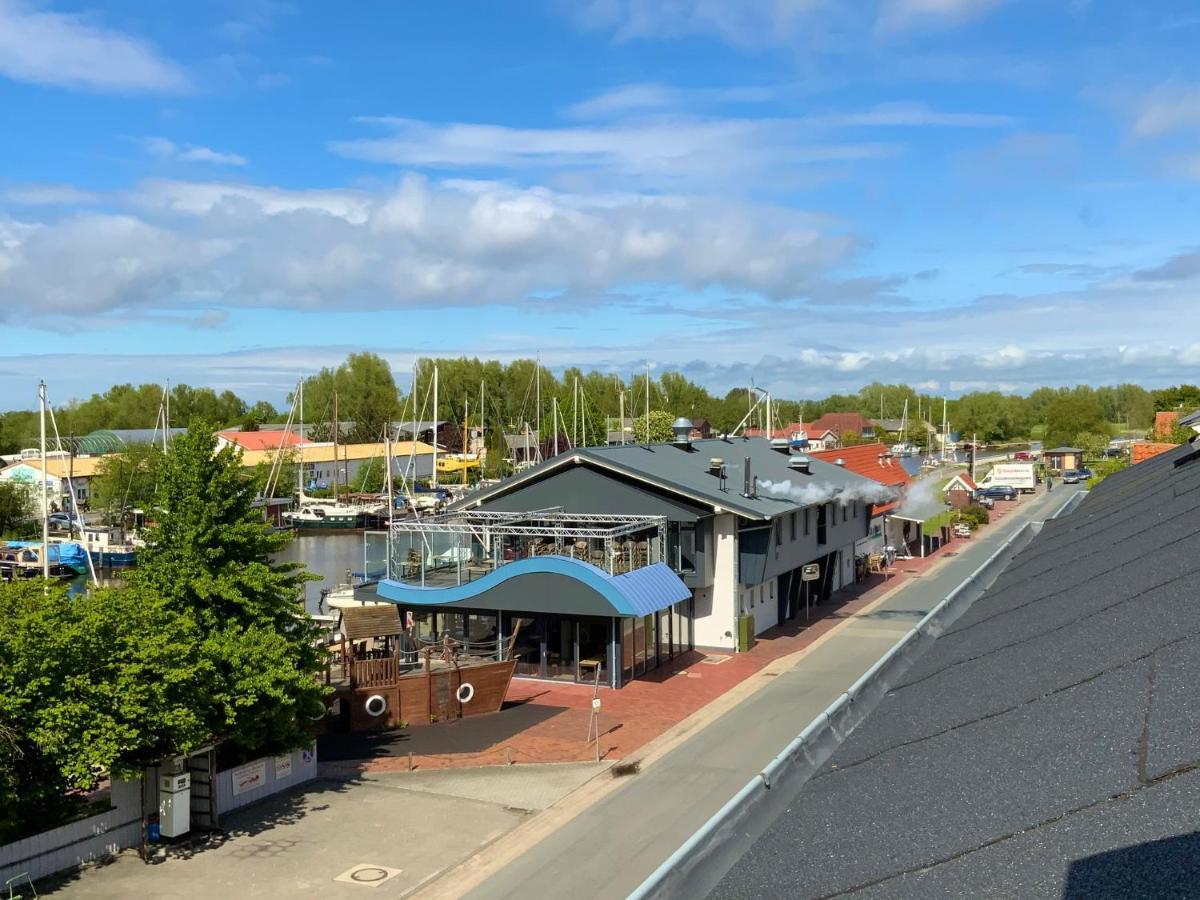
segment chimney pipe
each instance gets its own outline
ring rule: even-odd
[[[743,496],[749,498],[755,496],[752,492],[754,483],[751,465],[751,457],[744,457],[744,487]]]

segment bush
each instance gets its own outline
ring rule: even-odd
[[[958,511],[957,517],[957,521],[970,525],[973,529],[988,524],[990,520],[990,516],[988,511],[985,507],[977,505],[970,505]]]

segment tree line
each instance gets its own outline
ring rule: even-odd
[[[303,406],[295,411],[316,440],[331,439],[336,396],[338,440],[365,442],[381,441],[388,423],[402,419],[481,423],[491,430],[521,431],[527,425],[543,439],[550,437],[557,422],[559,433],[580,444],[602,443],[622,409],[629,420],[652,410],[709,422],[716,433],[731,432],[746,416],[757,393],[743,386],[717,395],[678,372],[638,373],[626,380],[611,373],[572,367],[556,373],[531,358],[506,363],[475,358],[420,359],[414,367],[410,392],[401,391],[386,360],[366,351],[304,379]],[[1133,383],[1113,386],[1041,387],[1025,396],[994,391],[969,392],[945,403],[951,430],[989,442],[1035,438],[1057,443],[1070,442],[1078,433],[1143,432],[1151,426],[1156,411],[1200,408],[1200,386],[1185,384],[1151,391]],[[943,398],[908,385],[873,382],[854,392],[815,399],[773,398],[773,419],[777,428],[798,421],[811,422],[826,412],[858,412],[870,418],[899,419],[907,401],[910,422],[920,418],[940,426]],[[55,409],[61,434],[79,436],[100,428],[149,428],[156,422],[163,392],[159,385],[122,385]],[[277,409],[267,402],[249,403],[231,392],[177,385],[171,389],[172,424],[199,417],[223,427],[253,428],[286,420],[297,393],[288,395],[288,408]],[[37,417],[32,411],[0,413],[0,452],[9,453],[37,444]],[[434,410],[432,385],[435,364],[438,372],[438,405]],[[751,417],[751,424],[765,424],[761,409]],[[909,436],[920,441],[919,430]]]

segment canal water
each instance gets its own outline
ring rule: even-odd
[[[279,562],[301,562],[313,574],[319,576],[321,580],[308,583],[305,587],[305,605],[309,612],[319,612],[320,595],[324,591],[348,582],[348,573],[352,573],[355,581],[364,572],[377,577],[385,565],[386,549],[386,534],[381,531],[319,534],[296,533],[284,550],[274,558]]]
[[[350,532],[321,534],[295,534],[283,551],[275,556],[276,562],[299,562],[321,579],[305,584],[305,607],[311,613],[320,612],[321,592],[348,582],[347,572],[352,573],[355,581],[364,572],[377,576],[385,568],[386,546],[386,534],[382,532]],[[97,572],[101,584],[118,586],[122,584],[121,570],[102,569]],[[70,592],[84,592],[89,582],[88,576],[77,576],[70,584]]]

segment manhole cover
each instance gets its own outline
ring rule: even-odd
[[[370,887],[376,887],[401,874],[402,870],[388,867],[368,864],[360,864],[335,877],[335,881]]]
[[[733,657],[724,655],[706,655],[700,662],[713,665],[722,664],[727,662]]]

